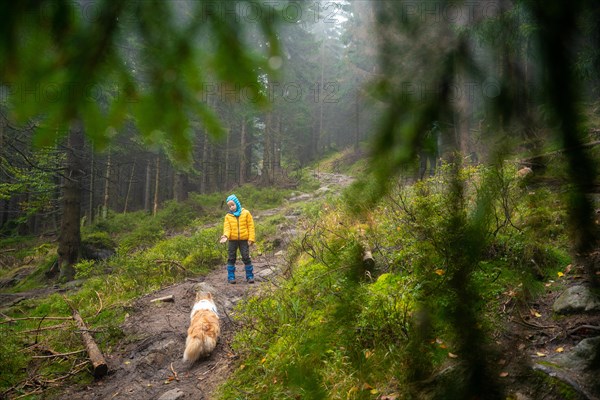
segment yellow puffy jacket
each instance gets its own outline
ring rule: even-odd
[[[230,240],[247,240],[255,242],[255,229],[253,219],[251,213],[242,207],[242,211],[239,217],[237,217],[230,213],[227,213],[224,220],[223,234]]]

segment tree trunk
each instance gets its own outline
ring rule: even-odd
[[[262,171],[261,182],[266,185],[272,183],[271,179],[272,161],[272,140],[271,136],[272,126],[272,117],[271,113],[267,113],[265,120],[265,128],[263,142],[263,166]]]
[[[160,157],[158,154],[156,157],[156,164],[155,185],[154,199],[153,210],[153,216],[156,216],[158,210],[159,194],[159,187],[160,165]]]
[[[147,213],[150,209],[150,204],[151,172],[151,160],[149,157],[147,160],[146,172],[145,185],[144,207],[144,209]]]
[[[280,114],[276,118],[276,129],[274,133],[273,148],[273,181],[277,177],[282,177],[281,158],[281,150],[282,144],[281,146],[282,135],[281,128],[282,130],[281,118]]]
[[[83,128],[78,121],[71,128],[68,140],[66,159],[65,177],[63,187],[63,209],[58,247],[58,264],[61,280],[73,280],[75,273],[73,266],[78,260],[80,253],[80,230],[82,179],[82,164],[80,156],[83,150],[84,140]]]
[[[106,219],[108,215],[109,199],[110,199],[109,190],[109,184],[111,177],[111,154],[110,150],[109,150],[106,168],[105,177],[104,193],[103,198],[102,215],[102,219]]]
[[[128,204],[130,196],[131,188],[133,180],[135,167],[135,158],[134,160],[131,169],[130,175],[127,188],[126,197],[125,197],[123,213],[127,213]]]
[[[319,127],[317,140],[320,141],[322,140],[324,135],[323,130],[324,108],[323,93],[320,92],[324,90],[325,59],[325,43],[326,39],[325,28],[325,24],[323,24],[323,39],[321,47],[321,68],[320,85],[318,89],[318,93],[319,115]]]
[[[89,194],[89,198],[88,211],[89,215],[88,222],[91,225],[94,219],[94,201],[95,179],[95,162],[94,149],[92,144],[91,148],[91,152],[90,157],[91,157],[90,168],[90,175]]]
[[[227,136],[226,141],[226,145],[224,155],[224,185],[222,189],[228,189],[230,180],[229,176],[230,168],[230,149],[231,133],[231,129],[228,129],[226,134]]]
[[[240,152],[239,176],[238,181],[240,185],[244,185],[246,181],[247,161],[246,156],[246,124],[245,117],[242,117],[241,124]]]
[[[187,174],[183,172],[178,171],[175,172],[174,183],[173,192],[174,190],[174,197],[175,201],[184,201],[188,199],[188,195],[187,186],[188,178]]]
[[[208,134],[204,134],[204,139],[202,157],[202,169],[201,190],[200,190],[202,194],[206,194],[208,192],[209,174],[209,141]]]
[[[358,81],[357,83],[356,95],[355,102],[355,112],[356,116],[355,129],[355,135],[354,148],[357,152],[359,150],[360,136],[360,91],[358,88]]]

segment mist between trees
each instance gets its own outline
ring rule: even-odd
[[[257,83],[241,84],[237,83],[233,85],[220,82],[204,82],[200,84],[201,89],[196,96],[203,102],[209,102],[257,104],[265,100],[270,103],[274,103],[280,100],[290,103],[306,101],[330,103],[336,103],[340,101],[340,96],[353,88],[342,89],[339,82],[334,81],[320,82],[278,82],[274,81],[263,85]],[[44,85],[34,83],[30,84],[16,85],[5,84],[0,93],[0,101],[6,102],[10,99],[17,104],[31,101],[42,103],[58,103],[75,99],[79,99],[85,102],[97,103],[111,99],[117,101],[121,99],[129,103],[134,103],[139,100],[127,96],[124,88],[119,88],[117,84],[104,83],[100,85],[87,83],[81,84],[71,82],[67,85],[49,83]],[[493,84],[488,84],[485,89],[486,93],[494,90]],[[407,83],[407,92],[412,90],[412,84]],[[261,95],[256,94],[261,91]]]
[[[370,151],[369,170],[348,202],[359,212],[383,197],[400,175],[414,181],[418,162],[431,157],[434,168],[444,163],[451,178],[444,193],[453,209],[443,239],[452,244],[444,259],[453,273],[444,284],[457,303],[448,319],[455,326],[459,349],[465,354],[470,398],[503,398],[484,356],[485,334],[479,330],[473,304],[476,297],[469,280],[481,256],[494,191],[484,186],[474,214],[465,213],[466,186],[460,171],[465,165],[483,163],[501,171],[507,160],[520,160],[542,176],[554,166],[544,155],[559,153],[564,164],[559,182],[569,188],[571,243],[591,284],[599,284],[598,264],[590,257],[598,246],[592,193],[598,185],[597,160],[588,149],[598,138],[600,12],[595,2],[491,1],[236,1],[45,1],[38,2],[0,2],[0,231],[3,235],[46,234],[59,236],[58,267],[65,280],[73,277],[71,266],[78,260],[81,224],[140,209],[153,214],[168,201],[185,201],[190,194],[224,191],[249,183],[265,186],[296,187],[305,166],[315,167],[326,153],[350,147],[357,158]]]

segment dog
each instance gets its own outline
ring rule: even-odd
[[[201,357],[209,356],[216,346],[218,338],[220,334],[220,324],[218,312],[211,293],[207,292],[200,292],[196,294],[195,302],[190,315],[190,324],[186,341],[186,345],[183,357],[184,361],[193,363]]]

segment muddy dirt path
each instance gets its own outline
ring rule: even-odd
[[[65,399],[115,399],[142,400],[211,399],[214,391],[229,375],[237,364],[237,356],[230,346],[236,328],[232,318],[235,305],[257,290],[269,281],[278,277],[284,264],[283,251],[260,255],[252,254],[256,284],[248,284],[243,280],[244,274],[242,262],[238,260],[236,274],[239,282],[234,285],[227,283],[225,265],[217,267],[206,276],[188,280],[165,288],[140,298],[135,301],[122,327],[125,337],[122,343],[105,356],[109,369],[109,374],[84,388],[80,387],[67,388],[56,398]],[[210,290],[213,294],[221,317],[222,331],[217,347],[210,357],[192,364],[184,363],[182,359],[190,313],[197,290]],[[322,187],[314,194],[295,194],[288,202],[310,201],[321,194],[347,186],[352,180],[345,175],[320,173],[315,175],[321,181]],[[299,215],[287,215],[285,224],[280,227],[281,243],[284,251],[289,238],[297,234],[296,223]],[[260,219],[275,214],[279,209],[255,214],[257,226],[260,230]],[[174,297],[174,302],[151,302],[151,300],[170,295]]]
[[[159,399],[163,400],[184,399],[210,399],[213,391],[229,374],[235,366],[237,357],[229,345],[235,332],[235,326],[232,320],[234,306],[278,273],[278,266],[282,261],[276,256],[259,257],[253,259],[256,283],[252,285],[243,281],[243,266],[237,263],[238,284],[227,284],[225,267],[216,269],[206,276],[198,279],[190,279],[137,299],[122,327],[126,336],[122,344],[106,357],[110,374],[85,388],[71,388],[62,393],[58,398],[87,399],[119,399],[138,400]],[[192,364],[184,363],[182,358],[191,307],[197,290],[208,290],[214,293],[222,324],[222,334],[215,350],[210,357]],[[152,299],[170,295],[174,297],[174,302],[151,302]]]

